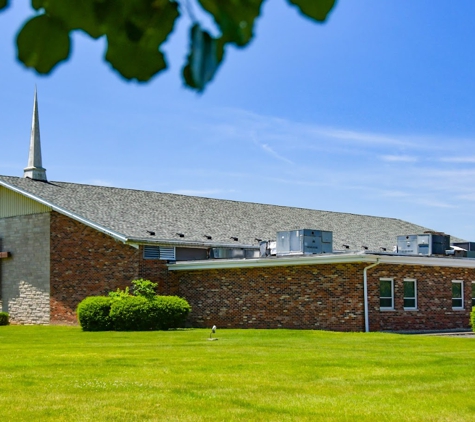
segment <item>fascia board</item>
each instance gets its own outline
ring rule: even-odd
[[[241,268],[262,267],[297,266],[304,265],[342,264],[347,263],[375,263],[379,261],[380,264],[411,265],[462,268],[475,268],[475,259],[461,259],[413,256],[386,256],[366,254],[350,254],[346,255],[322,255],[307,257],[264,258],[250,259],[237,259],[233,260],[227,259],[220,260],[190,261],[179,262],[172,264],[168,264],[168,270],[173,271]]]
[[[125,243],[127,243],[128,239],[125,235],[122,234],[109,229],[96,223],[56,205],[39,197],[14,186],[10,185],[4,181],[0,180],[0,184],[5,187],[20,194],[49,207],[53,210],[59,213],[67,216],[86,225]]]
[[[193,261],[178,262],[174,264],[168,264],[169,271],[214,269],[237,268],[264,267],[296,266],[305,265],[338,264],[339,263],[360,263],[358,262],[370,263],[377,262],[378,257],[367,255],[322,255],[307,257],[299,257],[242,259],[235,260],[225,259],[221,260]]]
[[[475,268],[475,259],[467,258],[448,258],[425,256],[385,256],[380,258],[380,262],[384,264],[414,265],[427,266],[449,267],[456,268]]]
[[[162,239],[160,238],[154,239],[132,238],[128,238],[128,241],[138,244],[147,245],[174,246],[181,246],[185,247],[190,246],[204,248],[221,248],[244,249],[254,249],[258,250],[260,248],[256,245],[237,244],[219,243],[209,243],[197,241],[192,241],[169,239]]]

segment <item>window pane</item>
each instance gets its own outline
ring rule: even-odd
[[[461,298],[462,296],[462,287],[461,283],[452,283],[452,297],[455,298]]]
[[[381,280],[380,283],[380,296],[383,297],[392,297],[392,291],[391,287],[392,283],[390,280]]]
[[[392,306],[392,298],[380,298],[380,307],[384,307],[391,308]]]
[[[404,297],[412,298],[415,297],[415,282],[413,281],[404,281]]]
[[[406,299],[405,297],[404,302],[404,308],[415,308],[415,299]]]
[[[456,298],[452,299],[452,307],[455,308],[462,308],[462,299],[454,299]]]

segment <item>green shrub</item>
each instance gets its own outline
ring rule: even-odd
[[[6,312],[0,312],[0,326],[10,325],[9,324],[9,314]]]
[[[127,287],[123,290],[122,290],[119,288],[118,287],[116,291],[112,291],[108,293],[108,297],[112,298],[114,300],[120,300],[130,296],[129,287]]]
[[[155,289],[159,285],[156,283],[154,283],[149,280],[139,279],[132,281],[134,295],[144,297],[147,299],[151,300],[155,297],[156,293]]]
[[[79,303],[77,310],[77,316],[81,326],[84,331],[106,331],[112,329],[112,322],[109,315],[111,309],[112,299],[108,297],[98,296],[94,297],[88,297]]]
[[[470,315],[470,319],[472,330],[473,331],[475,332],[475,306],[474,309],[473,307]]]
[[[140,331],[157,329],[149,321],[154,319],[151,313],[151,304],[154,302],[143,297],[137,296],[131,296],[113,302],[110,312],[110,317],[112,321],[113,327],[116,331]]]
[[[159,330],[166,330],[170,328],[177,328],[183,325],[191,309],[187,301],[175,296],[156,296],[150,300],[140,296],[131,296],[122,300],[114,301],[111,307],[110,316],[113,323],[113,328],[117,331],[136,331]]]
[[[154,300],[154,305],[157,309],[157,316],[159,321],[158,325],[158,329],[165,330],[172,328],[176,328],[183,327],[187,317],[191,310],[190,306],[186,300],[176,296],[156,296]]]

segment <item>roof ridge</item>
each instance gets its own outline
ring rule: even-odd
[[[105,189],[113,189],[121,191],[125,191],[149,193],[174,196],[178,197],[202,199],[214,201],[233,203],[239,203],[270,207],[290,209],[309,211],[315,211],[335,215],[335,214],[361,217],[365,217],[388,220],[400,221],[405,223],[414,224],[398,218],[356,213],[341,211],[332,211],[328,210],[302,207],[294,206],[265,203],[232,199],[214,198],[203,196],[182,194],[171,192],[164,192],[149,190],[111,186],[96,185],[88,183],[67,182],[61,181],[55,181],[49,180],[48,184],[61,184],[81,186]],[[0,177],[16,177],[14,176],[4,176],[0,175]],[[18,179],[22,179],[19,176]]]

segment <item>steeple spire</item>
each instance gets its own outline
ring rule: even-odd
[[[34,180],[47,181],[46,174],[46,169],[42,167],[41,147],[40,138],[39,116],[38,111],[37,90],[35,85],[34,101],[31,132],[28,165],[24,170],[24,177],[29,178]]]

